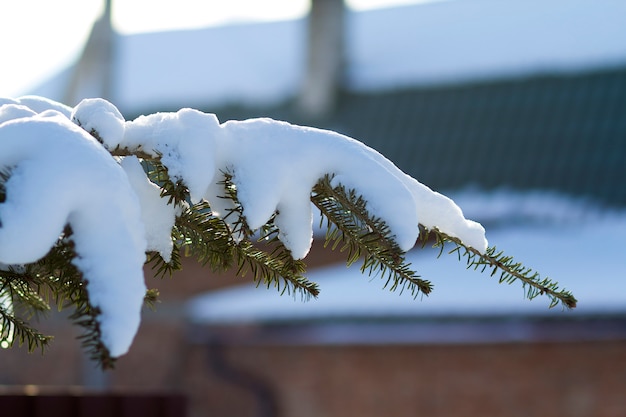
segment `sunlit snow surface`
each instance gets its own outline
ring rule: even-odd
[[[188,186],[192,203],[207,199],[217,215],[226,215],[218,203],[224,201],[223,172],[231,173],[246,221],[252,229],[258,229],[275,215],[279,237],[295,258],[304,258],[309,251],[313,235],[310,195],[315,183],[326,174],[334,175],[333,182],[355,190],[365,198],[369,212],[386,222],[401,249],[408,250],[414,245],[419,233],[418,222],[429,228],[436,227],[482,252],[487,245],[482,225],[464,218],[460,208],[451,200],[409,177],[376,151],[351,138],[332,132],[266,119],[220,123],[215,115],[187,108],[174,113],[157,113],[127,122],[111,103],[101,99],[85,99],[73,109],[45,99],[29,97],[16,100],[0,99],[0,167],[11,174],[5,184],[6,199],[0,206],[0,262],[7,264],[24,264],[38,261],[55,245],[66,224],[71,225],[77,256],[73,262],[84,275],[91,303],[102,311],[98,318],[103,341],[113,357],[127,352],[138,327],[145,289],[142,268],[147,250],[157,251],[168,260],[172,249],[170,234],[177,208],[168,205],[156,186],[148,181],[136,157],[112,157],[109,151],[122,150],[159,156],[174,181],[181,180]]]
[[[90,300],[93,306],[102,310],[99,319],[103,342],[115,357],[126,352],[139,326],[141,306],[146,289],[144,284],[142,266],[145,260],[146,240],[137,197],[130,185],[126,174],[106,150],[91,136],[70,121],[67,115],[56,110],[44,110],[39,114],[26,111],[22,104],[7,104],[0,107],[0,119],[9,114],[17,118],[0,123],[0,168],[10,171],[10,178],[5,182],[6,198],[0,206],[0,262],[7,264],[22,264],[34,262],[45,256],[56,243],[67,224],[71,225],[77,257],[72,261],[85,277]]]
[[[183,109],[177,112],[150,114],[125,123],[123,130],[101,138],[108,149],[119,147],[159,155],[172,180],[181,180],[188,186],[192,202],[207,200],[217,215],[226,216],[227,211],[220,212],[224,194],[222,184],[224,172],[232,175],[248,226],[255,231],[276,214],[275,222],[280,231],[279,237],[295,258],[304,258],[310,249],[312,237],[312,219],[310,195],[315,183],[326,174],[334,175],[333,182],[358,191],[367,201],[368,210],[385,221],[399,246],[406,251],[414,245],[419,233],[418,223],[430,228],[436,227],[482,252],[487,246],[482,226],[464,218],[460,208],[451,200],[406,175],[382,155],[358,141],[331,131],[299,126],[266,118],[220,123],[215,115],[191,109]],[[110,124],[119,125],[119,116],[110,110],[111,104],[101,99],[88,99],[80,103],[72,114],[78,124],[100,131],[108,131]],[[107,118],[93,117],[105,112],[115,116]],[[93,112],[99,106],[103,107],[101,112]]]
[[[559,282],[562,287],[572,291],[579,301],[576,310],[564,311],[560,306],[549,310],[549,299],[541,296],[531,301],[527,300],[519,282],[510,285],[499,284],[497,278],[465,267],[455,255],[444,253],[438,258],[439,251],[434,249],[414,250],[408,256],[416,271],[434,284],[433,293],[414,300],[411,294],[381,290],[385,281],[379,277],[369,277],[361,273],[357,264],[349,268],[342,264],[313,270],[306,276],[320,285],[321,293],[317,299],[304,302],[298,297],[281,296],[274,290],[248,286],[221,290],[198,296],[189,303],[188,313],[191,321],[218,324],[234,324],[319,319],[372,318],[396,317],[405,318],[465,317],[509,315],[556,316],[566,317],[579,315],[623,313],[626,307],[626,261],[622,236],[626,231],[626,213],[597,209],[590,204],[543,192],[517,193],[509,191],[490,193],[473,191],[464,194],[459,200],[473,207],[468,213],[503,225],[489,230],[490,243],[543,274]],[[503,213],[502,208],[513,202],[527,201],[535,207],[525,207],[521,212],[512,208]],[[551,216],[544,215],[556,206]]]
[[[624,33],[623,17],[626,13],[626,2],[605,0],[553,0],[541,2],[522,0],[458,0],[359,12],[348,11],[345,30],[345,72],[343,78],[349,89],[358,91],[385,90],[443,83],[452,83],[522,76],[545,73],[586,71],[626,64],[626,37]],[[301,87],[306,65],[306,19],[273,23],[225,26],[198,30],[135,35],[120,38],[120,58],[115,64],[119,78],[116,84],[116,102],[124,112],[138,112],[154,106],[190,103],[206,106],[221,106],[229,104],[260,105],[280,103],[295,96]]]

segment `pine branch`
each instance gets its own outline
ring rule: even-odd
[[[399,286],[409,286],[414,296],[420,291],[428,295],[432,288],[430,282],[421,280],[409,267],[401,251],[394,242],[386,225],[379,219],[370,216],[365,207],[365,200],[353,190],[346,191],[343,186],[331,187],[332,176],[326,176],[315,186],[312,201],[327,219],[327,229],[325,245],[335,249],[339,246],[341,251],[347,251],[347,261],[349,265],[363,256],[364,260],[360,270],[371,273],[376,270],[388,275],[387,284],[394,282],[390,289],[394,290]],[[547,278],[543,278],[535,271],[492,247],[483,254],[471,247],[465,245],[459,240],[436,229],[428,230],[421,225],[420,240],[425,244],[433,233],[436,238],[435,247],[440,247],[440,256],[447,241],[456,245],[450,253],[457,253],[460,260],[465,256],[468,268],[484,271],[490,268],[492,276],[499,274],[499,283],[510,283],[519,280],[526,291],[526,297],[531,300],[541,295],[546,295],[550,300],[551,308],[561,303],[565,308],[576,308],[577,299],[568,291],[560,289],[558,284]]]
[[[26,345],[29,352],[33,352],[35,349],[40,348],[43,354],[53,337],[41,333],[32,327],[24,320],[16,316],[4,308],[0,304],[0,347],[5,348],[9,348],[14,346],[16,341],[19,346]]]
[[[224,177],[222,183],[226,194],[224,198],[230,199],[234,204],[233,209],[225,216],[224,221],[228,221],[230,217],[234,217],[232,224],[231,236],[241,240],[235,245],[238,270],[238,275],[245,276],[248,271],[252,272],[254,281],[259,285],[263,283],[266,287],[275,286],[279,292],[289,294],[299,292],[304,299],[311,297],[317,297],[319,293],[318,285],[310,281],[303,275],[307,268],[303,261],[294,259],[289,251],[278,238],[278,230],[274,223],[275,214],[261,229],[258,241],[271,249],[270,253],[262,250],[259,245],[253,245],[251,241],[254,232],[248,228],[243,209],[237,195],[237,187],[233,180],[233,175],[228,172],[223,172]]]
[[[274,286],[282,293],[299,293],[305,298],[318,296],[318,286],[303,276],[306,266],[301,260],[295,260],[279,238],[279,232],[272,217],[259,231],[253,231],[248,227],[231,173],[225,172],[222,184],[225,198],[234,204],[225,219],[215,217],[207,202],[190,205],[189,190],[182,181],[172,181],[157,152],[148,153],[140,149],[117,149],[111,151],[112,156],[134,155],[142,159],[142,164],[148,178],[161,188],[161,195],[182,209],[172,230],[174,248],[170,261],[166,263],[157,252],[149,254],[148,263],[152,264],[157,276],[170,275],[181,268],[181,252],[218,272],[236,266],[238,276],[250,273],[257,285]],[[74,306],[71,319],[85,331],[79,338],[91,357],[104,368],[111,368],[116,364],[103,342],[98,318],[101,312],[89,303],[87,283],[72,262],[76,256],[71,239],[71,231],[68,226],[57,243],[45,257],[20,269],[11,267],[0,272],[0,295],[7,297],[11,304],[0,303],[0,346],[12,346],[15,341],[28,345],[29,350],[46,347],[51,339],[29,326],[27,320],[50,309],[50,299],[59,307]],[[361,272],[380,275],[391,290],[410,291],[414,297],[432,292],[432,285],[414,272],[384,221],[368,213],[367,203],[356,191],[332,185],[332,175],[326,175],[313,187],[311,200],[321,212],[327,228],[325,245],[346,253],[348,266],[362,259]],[[570,292],[563,290],[554,282],[491,247],[483,254],[437,229],[420,232],[420,239],[424,245],[433,234],[441,253],[448,242],[456,246],[449,253],[457,253],[459,260],[465,259],[468,268],[490,272],[492,276],[499,275],[499,282],[520,281],[529,300],[543,294],[550,298],[550,308],[560,304],[573,309],[577,301]],[[10,178],[10,168],[0,172],[0,204],[6,199],[5,182]],[[159,291],[149,289],[144,298],[146,305],[155,306]],[[13,313],[17,309],[26,320]],[[99,139],[97,131],[90,134]]]
[[[421,293],[428,294],[433,290],[430,282],[422,279],[411,269],[405,258],[403,253],[394,240],[387,225],[381,219],[371,216],[366,209],[366,201],[353,190],[347,190],[341,185],[335,187],[331,185],[332,176],[327,175],[315,185],[311,199],[327,220],[327,229],[325,247],[330,245],[333,250],[340,246],[340,251],[347,251],[347,264],[350,265],[363,257],[361,271],[370,274],[378,272],[387,279],[385,287],[389,286],[392,291],[399,288],[403,290],[408,289],[415,298]]]
[[[1,271],[2,288],[0,288],[0,293],[11,299],[16,309],[21,310],[23,316],[30,320],[30,319],[43,313],[47,313],[50,309],[48,302],[32,287],[39,282],[37,274],[33,272],[33,267],[29,265],[24,266],[9,266],[7,270]]]
[[[491,269],[491,276],[499,275],[499,282],[509,284],[518,280],[522,282],[522,286],[526,291],[526,297],[531,300],[541,295],[547,296],[550,300],[550,309],[561,303],[567,309],[576,308],[577,301],[571,292],[559,288],[559,284],[546,277],[542,278],[539,273],[524,265],[520,262],[516,262],[513,257],[505,255],[502,251],[497,251],[496,247],[489,247],[484,254],[471,247],[465,245],[457,238],[448,235],[436,229],[428,231],[420,237],[424,243],[428,240],[430,233],[434,234],[436,238],[435,247],[439,247],[441,255],[447,242],[456,245],[449,253],[457,253],[459,260],[466,259],[468,269],[472,268],[481,272]]]
[[[77,300],[74,304],[75,310],[70,317],[75,324],[83,328],[84,332],[78,338],[81,342],[82,346],[89,355],[91,359],[100,365],[102,369],[113,369],[117,360],[111,356],[107,348],[102,341],[100,326],[99,322],[97,318],[101,313],[99,309],[95,308],[87,301],[83,302],[81,296],[81,300]]]
[[[152,252],[148,253],[146,264],[150,265],[155,277],[160,278],[171,277],[177,271],[182,270],[182,264],[180,256],[180,248],[175,244],[171,254],[169,262],[165,261],[158,252]]]
[[[180,180],[175,182],[171,180],[166,166],[162,164],[160,159],[161,155],[160,154],[155,158],[147,159],[143,159],[142,164],[147,176],[150,180],[161,188],[161,197],[168,197],[168,204],[179,204],[189,200],[189,192],[187,186]]]
[[[26,344],[30,353],[37,348],[41,348],[42,354],[52,338],[41,333],[28,325],[27,321],[17,316],[14,311],[21,311],[28,321],[35,315],[49,310],[49,306],[35,293],[27,286],[24,272],[11,266],[6,270],[1,271],[0,278],[2,285],[0,289],[0,348],[10,348],[17,341],[20,346]]]
[[[319,293],[319,289],[317,284],[308,280],[303,274],[305,271],[305,266],[303,262],[299,260],[294,260],[289,251],[279,244],[271,254],[261,250],[248,241],[243,241],[236,245],[237,266],[238,266],[237,274],[244,276],[250,271],[254,281],[258,287],[262,283],[269,289],[272,285],[282,294],[286,293],[295,295],[297,291],[305,300],[311,297],[317,297]]]
[[[6,168],[1,170],[0,171],[0,203],[4,203],[6,199],[6,186],[5,184],[9,178],[11,174],[11,170]],[[0,225],[1,227],[1,222]]]
[[[2,286],[0,290],[0,299],[5,298],[6,303],[0,302],[0,347],[6,348],[14,346],[15,340],[20,345],[26,344],[30,352],[40,347],[43,353],[52,338],[39,332],[27,323],[34,318],[48,312],[50,308],[48,303],[35,291],[31,285],[34,280],[30,268],[22,266],[10,266],[0,272],[0,282]],[[19,316],[14,312],[20,312]],[[10,304],[10,308],[5,307]]]
[[[206,202],[201,202],[185,209],[177,218],[173,233],[175,241],[175,252],[182,249],[186,256],[192,256],[203,265],[208,265],[215,271],[223,271],[234,264],[234,244],[228,228],[224,221],[212,215],[210,208]]]
[[[160,293],[158,289],[153,288],[146,290],[146,294],[144,298],[144,305],[146,306],[153,311],[156,310],[156,305],[159,301],[159,299]]]
[[[80,272],[71,262],[76,256],[71,239],[71,229],[67,227],[58,242],[44,258],[29,266],[38,291],[53,299],[59,309],[72,306],[74,310],[69,318],[83,329],[83,334],[78,337],[83,347],[96,362],[104,369],[114,368],[115,361],[102,341],[100,327],[98,320],[100,313],[99,309],[93,307],[89,300],[86,282]]]
[[[237,266],[237,275],[244,276],[251,271],[253,280],[259,285],[263,283],[269,287],[273,285],[282,292],[300,291],[304,297],[317,296],[319,291],[317,285],[307,280],[302,274],[305,269],[304,263],[293,259],[288,251],[281,244],[274,242],[273,251],[268,253],[253,245],[248,237],[238,242],[234,240],[232,232],[224,220],[213,216],[207,203],[203,202],[188,208],[177,218],[175,232],[178,244],[187,256],[192,256],[204,265],[209,265],[213,270],[222,271]],[[245,219],[241,216],[241,224],[245,224]]]
[[[133,149],[129,149],[128,147],[123,147],[123,148],[118,145],[115,149],[111,150],[107,149],[112,156],[116,157],[135,156],[143,160],[153,160],[157,158],[151,153],[147,152],[143,150],[141,145]],[[104,143],[98,132],[94,128],[87,132],[101,143]],[[76,120],[78,126],[82,127],[79,121]]]

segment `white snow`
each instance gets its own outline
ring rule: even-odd
[[[174,105],[189,106],[203,106],[221,103],[277,103],[292,95],[300,86],[305,57],[303,47],[306,36],[305,22],[301,19],[293,21],[225,26],[197,30],[139,34],[119,37],[119,58],[114,62],[116,82],[113,93],[117,105],[125,112],[136,112],[148,109],[170,108]]]
[[[24,106],[34,113],[41,113],[47,110],[54,110],[68,117],[72,110],[70,107],[63,104],[44,97],[28,95],[29,96],[23,96],[16,99],[10,98],[0,97],[0,106],[8,105],[8,104]],[[20,116],[16,116],[13,118],[17,118]],[[10,118],[5,119],[10,121]]]
[[[378,319],[386,317],[413,318],[505,316],[518,315],[574,317],[584,315],[624,313],[626,262],[623,255],[623,236],[626,231],[626,211],[605,211],[590,204],[548,193],[514,193],[510,190],[487,194],[475,190],[466,193],[462,200],[475,208],[471,211],[486,213],[479,220],[486,219],[505,226],[491,228],[489,235],[492,243],[528,266],[560,283],[562,288],[572,291],[578,299],[578,307],[570,312],[558,307],[549,310],[547,296],[527,301],[520,283],[498,284],[497,278],[466,267],[455,255],[443,254],[437,259],[438,249],[413,250],[407,257],[419,275],[435,284],[431,295],[416,299],[410,294],[381,290],[385,280],[362,275],[357,265],[347,268],[343,264],[311,270],[306,276],[320,285],[321,293],[317,299],[303,302],[298,298],[281,296],[276,291],[249,285],[210,292],[194,298],[188,304],[189,319],[195,322],[220,325],[307,320],[313,319],[366,318]],[[506,213],[492,211],[493,205],[506,205],[511,197],[516,201],[531,200],[535,209],[526,208],[523,223],[515,215],[511,220]],[[558,206],[552,217],[544,215],[556,201]]]
[[[216,116],[189,109],[183,109],[175,113],[157,113],[126,122],[123,141],[115,144],[128,149],[140,149],[162,155],[161,160],[172,178],[183,180],[189,188],[192,201],[196,202],[203,198],[218,208],[215,213],[224,217],[228,213],[218,210],[226,192],[218,185],[223,179],[222,172],[232,173],[247,224],[253,230],[260,228],[276,213],[276,224],[280,230],[279,237],[295,258],[305,258],[310,248],[313,234],[310,197],[313,186],[326,174],[334,174],[334,181],[359,192],[367,202],[368,210],[386,222],[400,247],[406,251],[413,247],[419,233],[419,222],[430,228],[436,227],[481,251],[487,247],[483,229],[479,224],[466,220],[454,202],[409,177],[376,151],[353,139],[330,131],[300,126],[264,118],[241,121],[230,121],[220,124]]]
[[[141,210],[141,218],[144,225],[148,251],[156,251],[166,262],[170,261],[173,248],[173,242],[171,236],[171,230],[174,225],[178,207],[173,204],[168,204],[168,197],[161,197],[161,188],[148,179],[137,157],[133,156],[123,157],[120,163],[127,176],[131,186],[139,199]]]
[[[110,150],[115,150],[123,138],[124,132],[124,118],[117,108],[107,101],[99,98],[83,99],[71,112],[70,119],[89,133],[96,132],[105,147]]]
[[[0,168],[11,173],[6,185],[6,201],[0,205],[0,262],[7,264],[21,264],[34,262],[43,257],[58,240],[66,224],[71,225],[77,256],[73,262],[85,276],[91,304],[101,310],[99,318],[103,341],[113,356],[119,356],[127,351],[138,328],[145,289],[142,266],[145,260],[146,240],[137,197],[132,189],[124,172],[111,156],[96,140],[70,121],[67,116],[54,110],[48,110],[38,115],[25,117],[23,110],[20,118],[3,122],[0,126]]]
[[[25,106],[18,104],[16,101],[14,105],[13,103],[0,105],[0,123],[7,121],[21,118],[26,117],[30,117],[38,113]]]
[[[487,192],[473,186],[462,190],[457,190],[449,194],[456,203],[460,205],[467,216],[484,224],[499,226],[503,225],[536,223],[547,224],[584,224],[620,214],[618,209],[604,206],[587,197],[576,197],[545,190],[531,190],[520,192],[510,188],[501,188]]]
[[[398,88],[409,86],[454,83],[562,72],[569,73],[626,64],[626,35],[622,18],[626,15],[626,2],[611,0],[458,0],[387,9],[349,15],[347,37],[347,81],[350,88],[361,90],[374,90]]]
[[[57,103],[32,97],[27,99],[3,100],[0,112],[0,167],[11,173],[6,183],[6,200],[0,206],[0,262],[10,265],[32,263],[43,257],[56,244],[66,224],[71,225],[77,256],[73,262],[84,275],[91,304],[102,311],[98,317],[103,341],[113,357],[127,351],[138,328],[145,287],[142,268],[147,250],[157,251],[167,261],[172,251],[171,231],[178,208],[161,198],[159,186],[149,181],[137,157],[113,157],[107,150],[138,151],[160,157],[172,179],[182,181],[188,186],[192,203],[205,199],[216,208],[216,215],[222,215],[224,190],[219,188],[223,171],[232,174],[245,219],[251,229],[258,229],[275,215],[280,238],[295,258],[305,258],[310,248],[313,236],[310,198],[313,186],[326,174],[334,175],[333,181],[363,194],[369,211],[386,222],[400,248],[406,251],[413,247],[419,234],[418,224],[440,229],[483,252],[487,246],[482,225],[464,218],[460,208],[451,200],[409,177],[378,152],[351,138],[333,132],[267,119],[228,122],[220,124],[216,116],[191,109],[183,109],[175,113],[157,113],[126,122],[113,104],[101,99],[85,99],[73,109],[66,109]]]
[[[155,250],[167,259],[171,251],[170,231],[176,209],[163,203],[157,188],[144,177],[136,158],[125,158],[119,163],[106,152],[121,146],[161,155],[173,178],[185,181],[195,202],[207,198],[215,212],[224,216],[229,207],[218,184],[220,171],[232,172],[248,223],[258,228],[277,210],[281,238],[297,258],[305,256],[312,240],[309,189],[322,174],[335,173],[335,182],[356,188],[368,199],[368,208],[388,222],[401,247],[408,250],[416,240],[417,222],[440,229],[483,251],[487,244],[481,225],[467,220],[453,201],[406,176],[380,154],[349,138],[334,133],[262,119],[221,124],[214,115],[187,109],[174,113],[158,113],[126,122],[112,104],[102,100],[87,100],[72,108],[45,98],[30,96],[17,99],[0,99],[0,168],[11,170],[6,202],[0,206],[0,262],[11,264],[37,261],[56,241],[66,223],[72,225],[78,258],[76,264],[87,278],[91,302],[103,311],[100,317],[104,340],[114,357],[126,352],[138,327],[144,290],[142,270],[146,250]],[[348,14],[345,81],[354,90],[385,89],[562,71],[580,71],[626,64],[625,2],[606,0],[497,1],[477,0],[444,2]],[[128,112],[179,104],[218,105],[234,103],[272,104],[295,96],[301,85],[305,64],[306,20],[279,23],[229,26],[199,30],[124,36],[119,37],[113,90],[118,106]],[[535,200],[494,197],[487,207],[458,196],[469,217],[487,212],[486,222],[500,222],[500,213],[514,214],[524,220],[537,215],[532,206],[550,207],[541,219],[559,218],[561,223],[493,231],[490,240],[541,271],[552,273],[578,294],[585,294],[578,310],[618,308],[623,283],[612,278],[610,285],[599,285],[588,277],[625,276],[620,250],[626,222],[618,214],[578,217],[577,210],[539,195]],[[423,254],[411,256],[419,272],[435,281],[436,291],[422,303],[382,291],[353,268],[343,280],[344,268],[311,274],[312,279],[319,277],[323,292],[319,301],[301,305],[272,294],[269,302],[258,292],[217,292],[198,317],[213,320],[263,318],[277,315],[334,314],[337,308],[366,313],[409,311],[426,314],[439,312],[544,309],[545,303],[523,301],[522,294],[502,290],[487,276],[483,281],[454,260],[433,260]],[[345,287],[351,278],[368,287],[352,299]],[[88,131],[97,131],[103,145],[69,122],[70,117]],[[578,222],[562,221],[557,209]],[[561,248],[553,257],[538,252]],[[482,283],[498,290],[497,296],[482,287]],[[59,84],[56,98],[64,95]]]
[[[194,203],[200,201],[211,181],[215,171],[214,155],[216,130],[219,124],[215,115],[203,113],[196,110],[186,108],[174,113],[157,113],[146,116],[142,116],[125,124],[124,136],[120,144],[123,148],[143,150],[155,156],[161,155],[161,161],[168,169],[168,174],[173,181],[183,180],[189,189],[191,198]]]

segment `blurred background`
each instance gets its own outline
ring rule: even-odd
[[[419,299],[383,289],[386,280],[361,275],[357,265],[347,270],[341,254],[322,248],[322,230],[308,259],[310,278],[321,283],[320,299],[307,302],[251,285],[249,278],[214,274],[191,261],[172,279],[156,280],[147,269],[147,285],[162,290],[156,311],[145,310],[141,330],[129,354],[120,359],[115,371],[102,373],[82,354],[76,332],[64,311],[41,320],[40,327],[57,338],[45,356],[19,349],[0,350],[0,392],[15,393],[34,385],[56,392],[77,388],[91,392],[139,392],[184,394],[188,416],[533,416],[626,416],[626,209],[626,25],[626,2],[604,0],[510,0],[386,1],[382,0],[214,1],[56,1],[4,2],[0,7],[0,35],[3,39],[0,96],[41,95],[73,106],[85,97],[107,97],[129,119],[148,113],[191,107],[216,114],[221,121],[265,116],[342,132],[373,147],[419,181],[454,198],[468,217],[486,225],[489,242],[573,292],[580,302],[576,310],[549,309],[547,299],[526,300],[520,284],[498,284],[498,276],[467,269],[455,256],[424,248],[408,255],[418,273],[435,284],[433,295]]]

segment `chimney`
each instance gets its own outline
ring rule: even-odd
[[[105,6],[103,14],[94,24],[86,44],[78,61],[74,66],[68,86],[65,93],[64,103],[73,106],[83,98],[98,97],[112,100],[112,79],[113,59],[114,39],[115,35],[112,25],[111,13],[112,9],[112,0],[105,0]]]
[[[342,75],[344,54],[344,30],[345,8],[343,0],[312,0],[308,21],[307,66],[303,86],[298,99],[298,106],[301,113],[305,116],[311,118],[322,118],[331,113],[335,104],[337,92]]]

